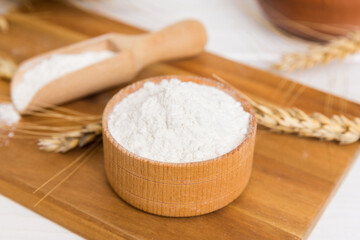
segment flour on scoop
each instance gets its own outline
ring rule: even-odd
[[[19,111],[23,110],[27,107],[31,100],[40,89],[48,83],[62,76],[80,69],[91,65],[104,60],[111,57],[116,53],[108,50],[103,51],[95,52],[90,51],[76,54],[55,54],[51,55],[48,59],[43,60],[31,69],[24,73],[22,81],[16,86],[12,92],[12,100],[15,106]]]

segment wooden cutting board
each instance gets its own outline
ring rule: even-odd
[[[37,149],[34,141],[17,140],[13,139],[7,147],[0,148],[0,193],[14,200],[36,212],[87,238],[94,239],[261,239],[302,239],[308,236],[351,164],[359,147],[359,143],[345,146],[292,136],[271,133],[260,128],[257,135],[253,171],[249,185],[241,196],[228,206],[216,212],[202,216],[189,218],[170,218],[157,216],[145,213],[130,206],[117,197],[108,184],[105,175],[101,149],[77,172],[34,209],[34,204],[66,175],[62,175],[52,184],[35,195],[31,192],[68,164],[84,150],[77,150],[67,154],[55,154],[42,152]],[[107,32],[118,32],[132,34],[142,32],[138,29],[53,1],[35,2],[31,8],[20,10],[25,14],[10,14],[10,32],[0,34],[0,53],[11,56],[18,62],[42,52]],[[147,77],[165,74],[176,74],[197,75],[209,77],[214,73],[224,78],[251,96],[255,96],[276,103],[283,104],[300,90],[305,90],[293,104],[310,113],[316,111],[328,114],[343,113],[350,116],[360,116],[360,105],[347,101],[292,82],[281,77],[221,58],[209,53],[204,53],[196,58],[154,65],[144,70],[134,81]],[[92,113],[101,113],[106,102],[118,90],[111,90],[66,106]],[[0,95],[8,95],[8,84],[0,80]],[[285,84],[276,95],[279,84]]]

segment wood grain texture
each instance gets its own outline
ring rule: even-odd
[[[256,131],[256,121],[254,111],[249,103],[232,88],[216,81],[204,78],[189,76],[160,76],[146,79],[132,84],[118,92],[109,102],[105,108],[103,117],[104,163],[107,177],[113,189],[123,200],[140,209],[158,215],[176,217],[195,216],[215,211],[227,205],[239,196],[248,183],[251,173]],[[108,126],[108,118],[115,105],[130,94],[138,90],[147,82],[153,82],[158,84],[165,79],[169,80],[175,77],[185,82],[189,81],[218,88],[232,96],[241,103],[245,111],[249,112],[250,116],[249,130],[243,142],[233,150],[226,154],[210,160],[191,163],[168,163],[153,161],[133,154],[117,143],[109,131]]]
[[[239,198],[223,209],[206,215],[189,218],[168,218],[145,213],[132,207],[120,199],[112,190],[106,180],[102,150],[98,151],[80,170],[34,209],[33,205],[67,173],[62,174],[56,181],[36,194],[31,194],[35,189],[76,158],[82,151],[74,151],[67,154],[58,154],[44,153],[36,150],[35,141],[11,140],[8,146],[0,148],[0,192],[10,198],[89,239],[259,239],[301,239],[306,238],[350,166],[359,147],[358,143],[345,146],[287,135],[273,134],[259,128],[257,132],[252,173],[248,186]],[[9,33],[0,35],[0,51],[10,56],[19,62],[40,53],[87,38],[110,32],[137,34],[141,30],[51,1],[35,4],[26,15],[21,15],[21,19],[11,18]],[[297,85],[289,93],[287,88],[295,83],[275,75],[224,59],[208,53],[195,58],[163,64],[152,65],[141,72],[134,80],[165,74],[197,75],[211,78],[214,72],[250,96],[256,97],[276,103],[283,104],[287,95],[294,95],[301,85]],[[352,116],[360,116],[360,105],[311,89],[307,88],[293,105],[310,113],[316,111],[328,114],[342,113]],[[106,103],[119,88],[66,105],[65,106],[95,114],[101,114]],[[0,93],[5,95],[9,93],[7,83],[0,80]],[[274,95],[279,84],[284,82],[286,86]]]

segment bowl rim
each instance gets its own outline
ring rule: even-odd
[[[238,151],[251,140],[251,136],[256,134],[257,123],[254,110],[250,103],[237,91],[231,85],[212,79],[204,77],[188,75],[161,75],[147,78],[134,82],[118,91],[108,102],[105,107],[102,120],[103,137],[106,137],[109,141],[112,144],[120,151],[124,152],[128,156],[134,158],[138,161],[159,166],[180,167],[198,166],[203,165],[210,164],[214,162],[220,161],[230,155]],[[214,158],[193,162],[178,163],[174,162],[165,162],[151,159],[140,156],[130,151],[117,142],[110,132],[108,126],[108,117],[117,103],[129,95],[129,93],[125,95],[121,98],[117,99],[119,95],[123,94],[123,92],[131,88],[137,89],[130,94],[140,89],[146,82],[152,82],[157,83],[163,80],[169,80],[174,78],[181,80],[179,81],[188,82],[193,82],[197,84],[202,84],[191,80],[195,79],[201,82],[205,85],[218,88],[220,90],[228,94],[236,100],[240,102],[244,110],[250,114],[249,127],[245,137],[242,142],[230,151]],[[217,87],[213,85],[207,84],[209,82],[221,87]],[[248,109],[246,111],[244,106]]]

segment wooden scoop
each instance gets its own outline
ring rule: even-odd
[[[81,53],[87,51],[95,51],[110,50],[116,53],[114,56],[97,63],[62,76],[48,83],[37,92],[25,109],[18,109],[21,113],[25,113],[29,110],[36,110],[40,106],[58,105],[126,82],[132,79],[141,69],[150,64],[161,61],[192,56],[200,53],[203,49],[207,39],[205,30],[202,24],[193,20],[187,20],[175,24],[157,32],[149,34],[133,35],[126,35],[115,33],[110,33],[52,51],[30,59],[21,64],[14,76],[11,83],[11,93],[22,80],[24,73],[34,67],[41,61],[49,57],[53,54],[68,54]]]

